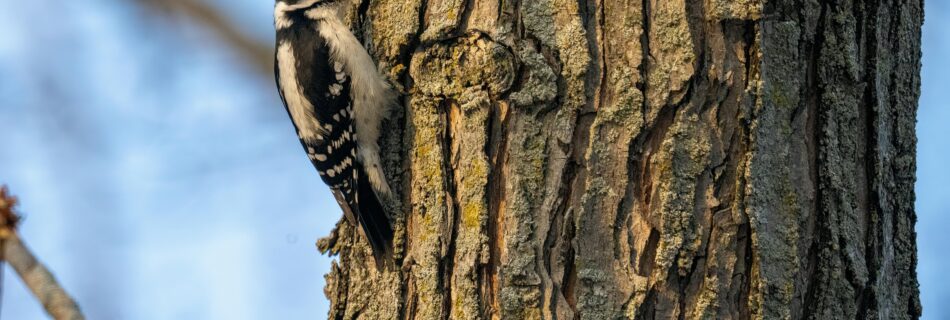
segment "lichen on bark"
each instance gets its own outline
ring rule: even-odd
[[[321,250],[338,255],[325,287],[334,319],[588,319],[633,318],[736,319],[915,318],[919,316],[913,223],[914,123],[919,82],[921,2],[791,0],[769,1],[673,0],[408,1],[366,0],[350,8],[354,28],[404,98],[383,139],[387,174],[402,197],[386,205],[395,209],[396,259],[390,267],[376,271],[362,238],[345,221],[320,243]]]

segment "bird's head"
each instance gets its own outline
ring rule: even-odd
[[[314,7],[333,4],[339,1],[335,0],[276,0],[275,7],[275,13],[284,13],[302,10],[306,10]]]
[[[317,4],[324,4],[328,3],[335,2],[334,0],[276,0],[276,5],[282,5],[290,7],[294,7],[298,8],[307,7]]]
[[[334,5],[341,2],[340,0],[276,0],[274,12],[275,24],[278,30],[286,28],[293,24],[293,15],[321,7]]]

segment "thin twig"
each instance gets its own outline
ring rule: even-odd
[[[17,273],[52,318],[59,320],[78,320],[85,319],[75,301],[60,285],[48,269],[39,262],[23,243],[16,231],[15,226],[18,219],[14,212],[14,207],[16,203],[16,199],[8,195],[6,187],[0,187],[0,237],[3,241],[2,256]]]
[[[240,31],[234,23],[206,2],[198,0],[134,0],[163,15],[180,15],[189,18],[193,21],[204,26],[246,58],[254,67],[258,71],[269,76],[273,71],[273,51],[272,47],[261,42]]]

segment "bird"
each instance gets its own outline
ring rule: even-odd
[[[392,257],[393,230],[391,224],[391,216],[382,200],[392,198],[392,191],[383,172],[378,141],[381,122],[388,116],[396,97],[391,85],[378,70],[374,61],[362,44],[343,22],[341,11],[343,0],[276,0],[274,12],[276,35],[275,76],[279,94],[307,156],[331,191],[348,221],[360,230],[369,243],[377,268],[381,267],[386,259]]]

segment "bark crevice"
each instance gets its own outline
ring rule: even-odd
[[[321,251],[337,255],[326,289],[333,319],[602,319],[611,318],[740,319],[915,318],[921,313],[916,289],[913,196],[916,99],[919,91],[921,1],[897,2],[802,0],[759,1],[749,0],[546,0],[528,1],[420,0],[374,0],[353,3],[361,35],[387,76],[397,80],[404,107],[387,126],[395,137],[384,138],[385,162],[401,169],[386,172],[402,190],[395,220],[397,267],[379,273],[366,263],[369,253],[357,232],[344,222],[319,244]]]

